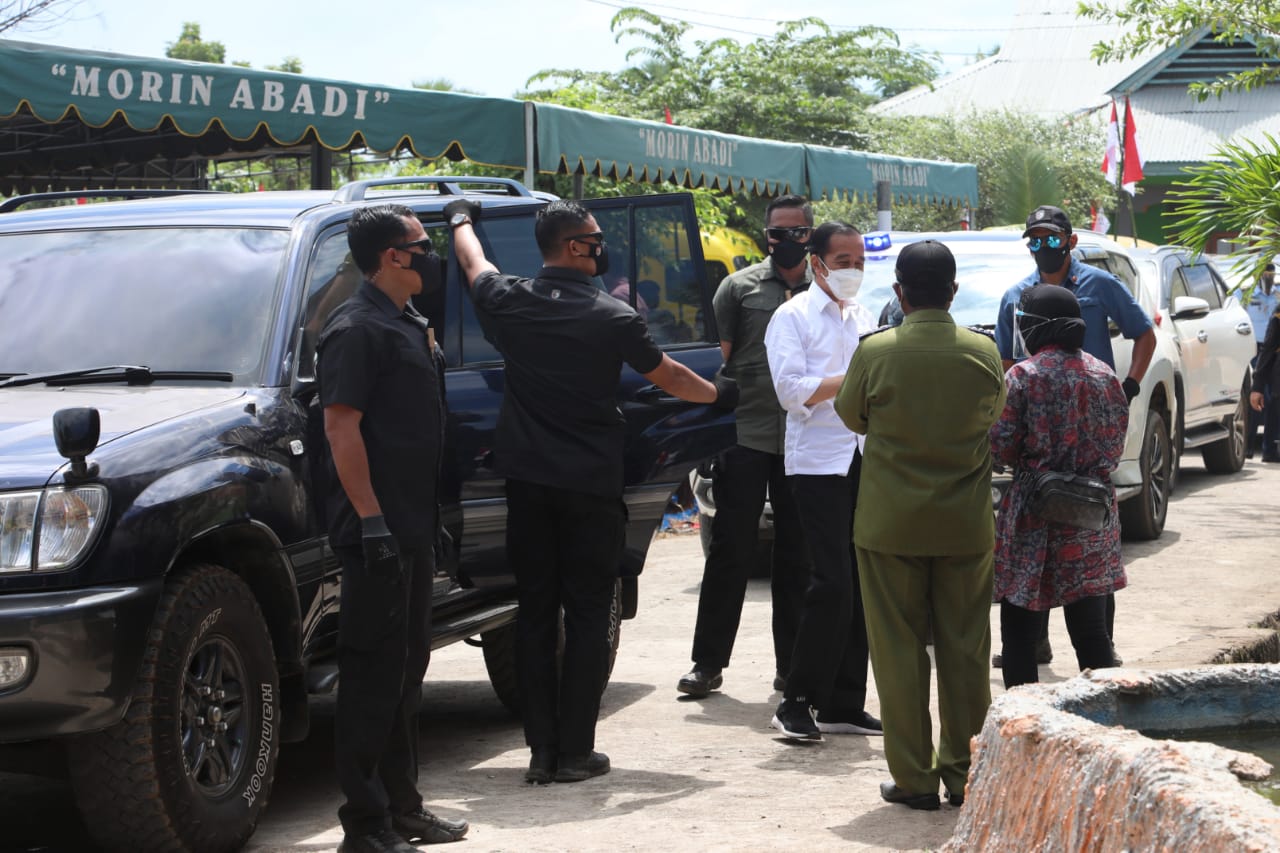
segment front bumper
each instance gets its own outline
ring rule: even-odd
[[[30,651],[29,673],[24,681],[0,693],[0,742],[19,742],[100,730],[119,721],[127,708],[163,582],[158,580],[136,585],[4,595],[0,599],[0,648],[20,647]]]

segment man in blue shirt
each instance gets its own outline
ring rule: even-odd
[[[1274,290],[1274,264],[1267,264],[1261,278],[1252,293],[1246,309],[1251,321],[1259,352],[1251,362],[1256,369],[1270,319],[1280,305],[1280,296]],[[1268,393],[1264,398],[1263,411],[1251,410],[1247,449],[1247,456],[1252,458],[1259,424],[1264,424],[1263,435],[1264,461],[1280,461],[1274,444],[1280,424],[1280,408],[1273,404],[1272,397]]]
[[[1149,366],[1157,343],[1152,322],[1123,283],[1107,272],[1087,265],[1071,256],[1071,251],[1078,243],[1066,213],[1058,207],[1043,204],[1028,216],[1023,234],[1037,267],[1036,271],[1008,289],[1002,298],[996,325],[996,341],[1005,371],[1028,353],[1020,349],[1015,315],[1024,291],[1039,284],[1053,284],[1065,287],[1077,297],[1086,327],[1082,349],[1115,369],[1108,321],[1114,322],[1124,336],[1134,341],[1128,374],[1123,379],[1123,388],[1129,403],[1139,394],[1141,381]],[[1042,634],[1037,646],[1037,662],[1046,663],[1053,658],[1047,635],[1048,614],[1046,610]],[[1107,609],[1107,634],[1112,636],[1114,623],[1114,597],[1109,595]],[[999,656],[994,656],[992,666],[1000,666]]]

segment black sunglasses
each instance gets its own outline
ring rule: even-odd
[[[430,237],[425,237],[419,240],[390,246],[389,248],[404,251],[408,251],[414,248],[422,248],[425,253],[429,253],[434,248],[433,243]]]
[[[562,239],[567,242],[573,241],[584,242],[590,242],[590,238],[594,238],[597,243],[604,243],[604,232],[598,231],[573,235]]]
[[[770,227],[765,230],[768,237],[776,240],[787,240],[802,241],[808,238],[812,230],[810,226],[800,226],[796,227]]]

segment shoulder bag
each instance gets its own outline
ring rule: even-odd
[[[1024,470],[1021,475],[1027,491],[1029,511],[1048,522],[1098,531],[1106,527],[1110,513],[1112,494],[1108,484],[1098,479],[1078,474],[1049,471],[1035,472]]]

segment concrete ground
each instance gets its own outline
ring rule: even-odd
[[[925,850],[938,848],[950,835],[959,811],[946,805],[935,813],[917,812],[880,802],[877,783],[889,778],[879,738],[829,735],[822,744],[798,745],[781,740],[767,724],[779,697],[770,687],[773,674],[767,581],[751,582],[733,662],[722,690],[699,702],[678,697],[674,682],[687,668],[702,562],[696,534],[655,540],[642,580],[639,616],[624,624],[621,651],[603,703],[597,746],[612,757],[613,773],[580,784],[533,787],[521,783],[528,757],[519,725],[492,696],[478,650],[458,645],[436,654],[428,674],[422,725],[422,787],[431,808],[444,816],[469,819],[472,833],[455,851],[762,850]],[[1280,607],[1280,586],[1275,583],[1280,466],[1250,461],[1239,475],[1221,477],[1205,474],[1197,456],[1189,456],[1160,541],[1124,545],[1130,587],[1117,595],[1116,643],[1128,666],[1170,668],[1201,664],[1225,651],[1275,636],[1252,627]],[[335,814],[340,799],[332,779],[332,705],[321,705],[311,739],[283,749],[273,801],[248,849],[254,851],[333,851],[342,837]],[[0,849],[82,849],[83,834],[66,791],[56,785],[18,790],[0,782]],[[1044,681],[1068,679],[1078,673],[1060,614],[1050,621],[1055,660],[1040,670]],[[993,608],[993,644],[998,645],[998,611]],[[994,671],[993,695],[1003,690],[998,669]],[[873,685],[868,709],[878,714]]]

